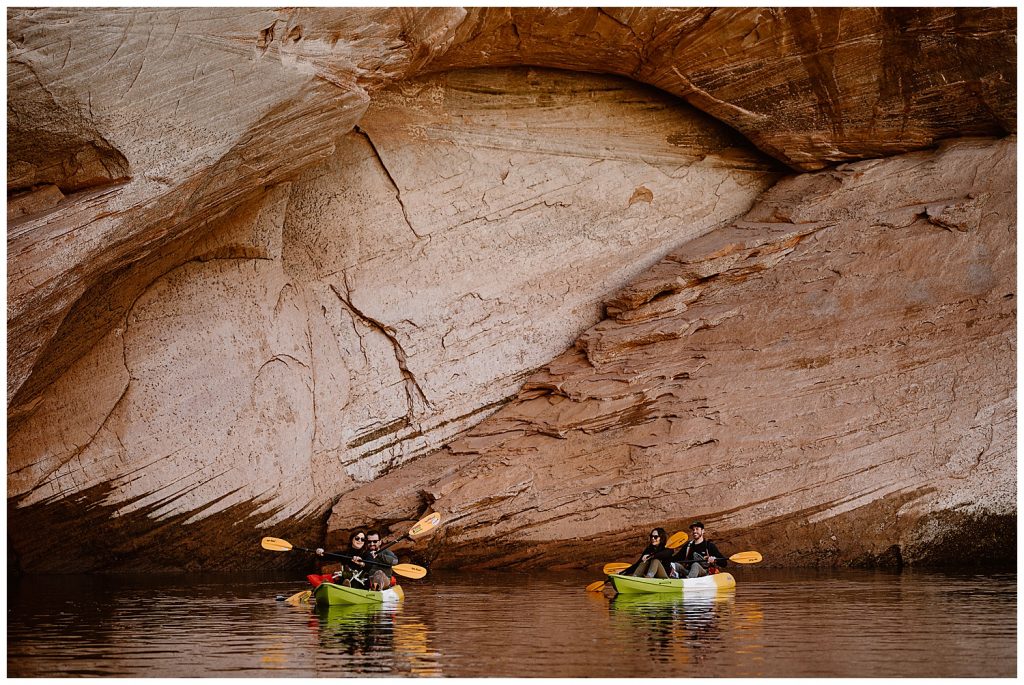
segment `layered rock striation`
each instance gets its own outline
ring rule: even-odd
[[[774,564],[920,563],[983,553],[988,562],[1012,560],[1016,511],[1015,404],[1015,141],[972,140],[947,145],[938,151],[854,164],[788,179],[768,191],[742,220],[686,243],[605,303],[606,318],[579,337],[574,347],[528,378],[517,399],[440,451],[354,491],[335,506],[329,526],[339,531],[365,518],[386,521],[429,509],[442,513],[447,526],[430,551],[438,565],[543,567],[576,566],[634,552],[649,526],[683,529],[697,517],[730,549],[762,549]]]
[[[573,546],[573,531],[593,532],[612,545],[642,518],[629,496],[560,532],[541,515],[514,533],[506,524],[521,491],[542,511],[591,507],[586,490],[551,491],[515,474],[561,473],[566,435],[599,440],[570,450],[577,460],[591,447],[640,461],[586,467],[598,491],[633,489],[652,520],[668,514],[640,496],[679,440],[718,464],[729,438],[701,446],[673,413],[702,401],[676,385],[702,367],[694,350],[668,361],[660,350],[720,330],[738,339],[797,324],[805,308],[780,319],[734,314],[738,305],[805,291],[789,263],[824,264],[843,252],[899,270],[891,255],[991,275],[1000,290],[1015,250],[1010,138],[789,179],[735,223],[784,172],[926,148],[950,136],[1002,136],[1015,130],[1015,12],[1011,9],[791,9],[491,8],[133,9],[15,8],[8,13],[8,502],[10,555],[29,570],[209,569],[298,564],[297,557],[261,555],[252,540],[270,527],[279,535],[319,536],[327,509],[342,497],[330,523],[335,533],[358,516],[392,524],[436,505],[453,519],[449,542],[476,544],[475,530],[494,529],[512,550],[494,563],[527,560]],[[911,559],[924,558],[956,518],[1016,515],[1005,489],[967,505],[978,481],[1005,476],[1004,461],[977,458],[988,465],[909,499],[898,543]],[[834,491],[766,475],[769,507],[732,495],[749,513],[727,522],[722,507],[701,508],[739,539],[794,505],[855,530]],[[957,403],[976,408],[965,454],[991,433],[990,453],[1005,454],[1007,403],[985,403],[1014,383],[1003,347],[956,389]],[[919,293],[924,266],[893,285],[878,330],[895,335],[897,301],[934,323],[936,310],[965,318],[955,288],[929,299]],[[848,237],[854,227],[924,204],[906,230],[868,244]],[[920,321],[901,356],[889,348],[874,367],[881,377],[928,357]],[[868,310],[836,308],[835,322],[872,350]],[[950,424],[933,424],[932,455],[902,458],[925,472],[949,450]],[[871,536],[835,545],[824,560],[876,553]],[[865,431],[831,446],[875,453],[882,434]],[[479,508],[471,479],[486,465],[495,506]],[[854,510],[895,501],[888,487],[851,495]],[[909,418],[911,402],[888,406],[915,436],[929,420]],[[426,457],[518,396],[515,403],[435,457]],[[837,354],[806,354],[821,375],[836,370]],[[897,185],[910,197],[898,207],[876,196]],[[512,447],[510,421],[540,443]],[[742,413],[746,398],[725,394],[719,411]],[[944,233],[915,234],[924,224],[962,239],[949,257]],[[752,458],[728,469],[740,480],[758,472]],[[771,400],[806,415],[802,400],[778,393]],[[838,241],[827,258],[804,252],[825,239]],[[956,192],[917,176],[932,167]],[[936,402],[934,383],[918,380],[923,402]],[[989,343],[1013,328],[973,331]],[[737,356],[754,389],[756,362]],[[916,483],[904,470],[868,471]],[[833,203],[829,216],[811,210],[819,198]],[[580,376],[583,368],[604,368],[600,379]],[[1016,312],[1012,297],[1001,304],[1011,323]],[[786,439],[812,439],[790,424]]]
[[[779,177],[779,167],[723,125],[663,94],[622,79],[532,69],[447,72],[383,92],[329,160],[253,199],[210,227],[203,237],[177,241],[160,259],[161,271],[136,266],[128,277],[137,293],[117,326],[44,392],[30,414],[14,424],[10,435],[8,485],[15,504],[11,534],[24,567],[48,571],[65,563],[47,553],[57,543],[92,569],[250,567],[257,528],[319,537],[324,513],[339,495],[440,446],[514,397],[525,377],[557,355],[601,317],[601,300],[679,245],[734,219]],[[195,542],[219,540],[207,549],[165,544],[149,531],[154,522]],[[125,559],[93,559],[96,535],[125,548]],[[273,554],[260,560],[270,566],[289,559]],[[53,521],[41,535],[35,520]]]

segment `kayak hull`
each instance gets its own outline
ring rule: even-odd
[[[340,606],[380,604],[401,601],[405,596],[400,586],[396,585],[382,591],[375,591],[365,590],[338,585],[328,582],[321,582],[312,593],[317,606]]]
[[[736,588],[735,580],[730,573],[719,573],[697,578],[665,579],[637,577],[612,574],[609,578],[617,592],[623,594],[643,594],[656,593],[682,595],[690,593],[705,593]]]

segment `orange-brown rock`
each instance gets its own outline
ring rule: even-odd
[[[49,520],[71,500],[90,503],[73,517],[75,548],[88,550],[112,539],[132,550],[125,563],[63,548],[91,568],[248,566],[259,548],[238,549],[259,528],[292,526],[307,538],[320,534],[322,517],[338,495],[439,447],[514,396],[526,376],[558,354],[601,317],[601,300],[677,245],[735,219],[779,176],[777,165],[747,146],[736,133],[671,97],[623,79],[534,69],[447,72],[383,92],[329,160],[235,210],[198,239],[179,241],[151,267],[136,267],[126,276],[133,299],[114,289],[104,300],[126,308],[124,319],[54,383],[10,430],[8,492],[15,499],[13,536],[23,567],[44,570],[65,563],[47,554],[63,526],[39,534],[31,521]],[[189,525],[191,538],[219,541],[202,550],[166,544],[148,531],[154,521]],[[288,556],[262,554],[265,565],[288,562]]]
[[[9,191],[43,183],[90,192],[15,224],[9,232],[8,407],[15,420],[31,407],[41,391],[107,332],[126,305],[115,306],[108,316],[85,311],[109,289],[133,290],[119,275],[135,264],[155,270],[155,257],[265,186],[281,181],[332,153],[335,141],[361,118],[373,90],[424,71],[518,63],[623,74],[681,96],[748,136],[757,146],[799,169],[814,169],[830,162],[898,153],[956,135],[1007,133],[1015,130],[1015,14],[1012,9],[902,8],[860,9],[497,9],[139,9],[20,8],[9,11]]]
[[[532,370],[547,363],[601,317],[600,303],[667,253],[736,218],[786,165],[799,170],[928,147],[944,137],[1011,133],[1015,126],[1015,11],[1009,8],[832,9],[230,8],[14,8],[8,12],[8,486],[11,550],[25,568],[150,568],[210,568],[251,564],[252,536],[263,526],[312,536],[330,503],[353,488],[441,446],[509,401]],[[649,345],[674,334],[657,323],[639,285],[608,302],[608,313],[647,326],[632,344]],[[944,230],[986,222],[987,198],[951,205],[939,198],[924,209],[927,222]],[[614,332],[580,340],[600,364],[620,356]],[[766,234],[749,268],[762,269],[792,247]],[[652,300],[677,309],[695,290],[684,288]],[[536,68],[468,73],[458,68],[517,66]],[[655,91],[600,72],[654,85]]]
[[[651,525],[681,530],[698,517],[727,549],[763,549],[773,564],[865,563],[881,558],[912,563],[980,553],[989,561],[1012,560],[1015,512],[1015,141],[973,140],[946,145],[940,151],[858,163],[788,179],[767,192],[742,220],[685,244],[606,303],[608,317],[581,335],[574,347],[529,378],[516,400],[436,453],[350,493],[334,509],[329,527],[338,532],[366,519],[397,520],[428,509],[442,513],[447,527],[430,551],[438,565],[489,567],[579,565],[633,553]]]

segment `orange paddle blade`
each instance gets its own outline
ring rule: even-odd
[[[762,561],[762,555],[756,551],[746,551],[737,553],[729,557],[729,561],[742,564],[752,564]]]
[[[613,562],[605,565],[602,570],[606,575],[616,574],[628,568],[632,565],[628,563],[623,563]]]
[[[289,551],[293,548],[292,544],[285,540],[273,537],[263,537],[260,545],[265,549],[272,551]]]
[[[441,519],[441,515],[435,512],[418,521],[409,531],[407,535],[411,538],[415,539],[433,530],[439,523]]]
[[[672,535],[667,541],[666,546],[671,549],[677,549],[687,542],[688,538],[688,534],[682,530]]]
[[[421,566],[410,564],[398,564],[391,567],[395,574],[414,579],[423,578],[427,573],[427,569]]]
[[[596,581],[590,584],[586,588],[586,592],[598,592],[602,590],[605,584],[605,581]]]

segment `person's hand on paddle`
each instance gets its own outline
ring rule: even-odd
[[[353,563],[359,566],[365,566],[365,564],[362,559],[358,556],[353,556],[351,559],[352,563]]]
[[[318,556],[324,556],[325,550],[322,548],[316,548],[314,553]]]

